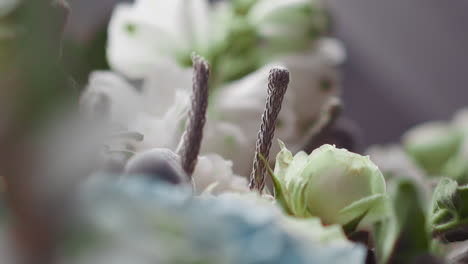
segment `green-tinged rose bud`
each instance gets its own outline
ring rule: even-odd
[[[416,127],[406,133],[403,138],[403,143],[406,150],[416,163],[428,173],[432,175],[436,175],[441,174],[448,161],[455,156],[456,156],[459,151],[463,138],[462,134],[459,131],[447,124],[442,122],[431,122]]]
[[[370,223],[385,216],[386,205],[385,182],[381,172],[367,157],[352,153],[344,149],[338,149],[330,145],[325,145],[315,150],[309,155],[304,152],[299,152],[293,157],[290,151],[285,148],[284,144],[280,143],[282,149],[277,158],[274,174],[275,188],[278,200],[289,213],[298,217],[304,217],[315,216],[320,217],[325,224],[343,224],[347,229],[350,224],[353,230],[360,223]]]

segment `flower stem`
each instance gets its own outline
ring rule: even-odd
[[[255,156],[253,163],[253,169],[250,178],[250,188],[258,190],[261,194],[265,185],[265,177],[266,167],[261,157],[263,156],[266,162],[269,158],[269,154],[273,138],[277,120],[282,104],[283,99],[289,84],[289,70],[282,68],[275,68],[270,71],[268,87],[268,95],[265,109],[262,115],[262,119],[260,129],[257,136]]]

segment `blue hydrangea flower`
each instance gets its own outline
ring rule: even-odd
[[[152,263],[243,263],[247,264],[274,263],[326,263],[341,264],[364,263],[365,251],[362,247],[343,240],[327,243],[323,243],[292,228],[293,222],[284,221],[280,212],[274,205],[258,203],[233,195],[217,197],[194,197],[189,189],[183,187],[145,181],[136,177],[118,182],[103,178],[92,180],[80,190],[74,223],[70,226],[68,236],[61,245],[60,251],[67,263],[129,263],[135,264]]]

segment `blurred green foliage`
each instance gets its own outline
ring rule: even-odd
[[[77,82],[80,89],[87,83],[89,74],[94,70],[105,70],[109,69],[106,57],[107,29],[107,25],[103,24],[92,37],[91,39],[85,42],[81,42],[70,36],[65,36],[63,43],[63,61],[65,69],[72,74],[73,78]]]

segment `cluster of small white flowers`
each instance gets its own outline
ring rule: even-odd
[[[213,18],[225,8],[224,4],[212,5],[206,0],[185,1],[181,0],[137,0],[133,3],[122,3],[115,8],[109,27],[107,56],[113,72],[96,72],[91,75],[90,82],[83,96],[84,105],[90,102],[90,96],[100,94],[109,97],[111,119],[126,130],[135,131],[144,135],[144,140],[137,145],[136,151],[162,147],[174,150],[180,137],[188,104],[189,90],[191,83],[191,70],[184,68],[177,63],[182,55],[193,51],[202,53],[207,50],[209,41],[220,37],[220,32],[214,26]],[[318,116],[322,105],[329,97],[339,95],[339,76],[336,68],[344,59],[345,55],[341,44],[335,39],[323,38],[316,41],[305,51],[279,55],[271,63],[236,81],[222,84],[210,96],[210,103],[199,162],[194,175],[195,185],[207,187],[208,176],[220,184],[215,190],[238,190],[244,183],[236,174],[246,176],[250,173],[260,118],[265,106],[268,72],[274,64],[288,68],[292,77],[279,118],[276,136],[291,145],[299,144],[307,134],[307,129]],[[286,7],[307,4],[305,0],[284,1],[258,1],[249,18],[250,23],[257,25],[268,36],[281,34],[285,38],[290,34],[278,25],[278,31],[272,31],[276,24],[272,22],[273,15]],[[275,143],[271,155],[276,155],[279,150]],[[133,83],[127,80],[140,80]],[[227,177],[234,179],[226,182]]]

